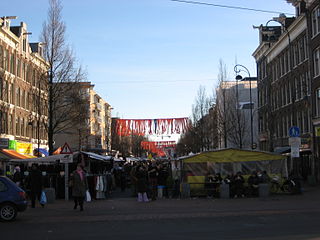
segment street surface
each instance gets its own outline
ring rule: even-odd
[[[247,239],[320,239],[320,187],[308,189],[303,195],[295,196],[273,196],[266,199],[252,198],[246,199],[205,199],[201,198],[193,199],[163,199],[148,203],[138,203],[134,198],[117,198],[95,201],[85,204],[85,211],[73,210],[73,201],[67,202],[59,200],[53,204],[49,204],[43,209],[38,206],[34,209],[29,208],[26,212],[19,213],[16,221],[8,223],[0,223],[1,240],[32,239],[51,240],[63,239],[70,240],[75,239],[79,240],[84,239],[88,240],[95,239],[137,239],[141,240],[148,239],[177,239]]]

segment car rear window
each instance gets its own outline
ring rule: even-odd
[[[7,191],[7,187],[5,183],[0,180],[0,192],[2,192]]]

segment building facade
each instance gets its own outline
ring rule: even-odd
[[[20,153],[25,154],[33,155],[38,148],[47,149],[47,137],[46,128],[48,120],[47,107],[48,92],[47,89],[48,84],[47,75],[48,64],[43,57],[41,43],[29,43],[28,36],[27,25],[23,22],[18,26],[11,26],[11,19],[16,17],[2,17],[0,20],[0,115],[1,121],[0,128],[1,148],[8,148],[13,149]]]
[[[72,89],[79,89],[82,100],[82,107],[78,110],[84,113],[76,116],[70,126],[57,133],[54,135],[55,147],[62,146],[66,141],[73,151],[83,150],[84,151],[91,151],[101,153],[109,152],[111,149],[111,107],[94,89],[94,85],[89,82],[80,82],[76,83],[61,83],[61,85],[72,84]],[[68,97],[65,96],[61,98],[67,101]],[[76,104],[80,106],[80,103]]]
[[[311,96],[312,108],[312,119],[313,141],[313,146],[312,148],[314,161],[313,162],[313,173],[319,177],[320,175],[319,171],[320,171],[320,121],[320,2],[315,0],[313,1],[307,1],[306,10],[308,31],[309,35],[308,38],[309,42],[310,68],[311,90],[312,94]],[[297,3],[293,4],[297,7],[299,6]]]
[[[259,26],[260,44],[253,54],[257,62],[259,115],[259,143],[261,150],[272,151],[281,153],[290,152],[290,133],[289,129],[293,127],[298,127],[300,131],[301,143],[299,158],[293,159],[293,156],[288,163],[289,171],[298,173],[305,178],[309,175],[314,174],[316,161],[313,155],[315,145],[314,130],[316,111],[316,75],[314,71],[318,65],[317,60],[317,49],[320,39],[316,40],[316,30],[312,30],[317,22],[319,18],[315,18],[316,6],[319,6],[319,1],[287,0],[287,2],[292,4],[296,10],[296,17],[288,18],[283,15],[268,21],[263,25]]]
[[[258,134],[257,117],[257,83],[256,78],[245,78],[241,81],[223,81],[216,91],[217,97],[216,106],[218,137],[218,148],[230,148],[253,149],[257,149],[257,138]],[[251,93],[251,104],[250,101],[250,91]]]

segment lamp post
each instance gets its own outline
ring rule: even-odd
[[[250,127],[251,149],[253,149],[253,123],[252,100],[252,91],[251,80],[251,76],[249,71],[245,66],[238,64],[236,64],[234,68],[235,73],[237,74],[236,77],[236,84],[237,104],[237,108],[239,107],[238,90],[238,81],[243,79],[241,75],[240,74],[241,71],[243,71],[247,73],[249,77],[249,89],[250,107]]]

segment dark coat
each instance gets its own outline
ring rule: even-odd
[[[137,192],[141,193],[146,192],[147,192],[148,188],[148,185],[147,172],[143,170],[138,170],[136,174],[137,182]]]
[[[37,193],[41,192],[43,187],[43,183],[42,174],[40,170],[36,169],[37,170],[31,170],[28,177],[28,185],[31,192]]]
[[[71,176],[72,190],[72,196],[75,197],[85,197],[86,195],[86,191],[88,188],[87,178],[86,177],[84,172],[84,177],[82,181],[81,178],[78,172],[76,171],[74,171],[72,177]]]

